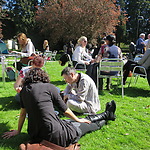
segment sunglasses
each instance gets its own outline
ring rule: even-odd
[[[83,42],[86,42],[84,43],[88,42],[84,40]]]

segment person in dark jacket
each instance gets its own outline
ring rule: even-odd
[[[20,133],[23,126],[24,121],[26,117],[26,113],[28,113],[28,132],[33,142],[39,142],[43,140],[46,140],[58,145],[66,147],[73,143],[76,143],[80,137],[88,132],[94,131],[99,129],[109,120],[115,120],[115,115],[116,105],[115,101],[110,101],[112,102],[107,103],[105,112],[95,115],[89,115],[85,118],[78,118],[66,105],[62,99],[55,86],[49,83],[49,78],[47,74],[43,70],[39,68],[35,68],[30,70],[26,76],[25,76],[23,84],[23,88],[21,92],[21,111],[17,130],[13,130],[9,132],[4,133],[2,137],[7,139]],[[68,117],[73,120],[61,120],[54,110],[54,105]]]

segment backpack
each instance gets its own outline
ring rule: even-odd
[[[67,62],[69,62],[68,66],[70,67],[71,66],[70,62],[71,64],[70,60],[71,61],[69,57],[69,54],[65,54],[67,53],[63,54],[60,58],[59,63],[61,66],[65,66]]]
[[[9,54],[7,47],[5,43],[0,43],[0,53],[5,54]]]
[[[11,80],[15,80],[15,72],[12,67],[7,67],[6,69],[6,73],[9,79]]]

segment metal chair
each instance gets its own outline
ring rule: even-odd
[[[136,78],[134,80],[134,84],[136,84],[139,77],[145,77],[143,78],[147,79],[147,73],[146,69],[142,66],[136,66],[133,68],[132,75],[130,78],[130,81],[128,85],[128,88],[130,86],[132,81],[133,77]]]
[[[1,56],[0,58],[1,60],[0,64],[2,65],[2,78],[3,86],[5,86],[5,74],[7,62],[5,62],[5,56]]]
[[[52,52],[51,56],[51,60],[52,60],[56,61],[56,57],[55,59],[57,52],[56,50]]]
[[[85,73],[87,69],[86,68],[86,64],[81,63],[77,63],[74,68],[79,71],[84,71]]]
[[[100,62],[99,68],[97,73],[97,89],[99,86],[99,81],[98,79],[101,78],[120,78],[121,80],[122,93],[122,97],[124,97],[124,93],[123,80],[123,67],[124,63],[122,59],[112,58],[103,58]]]
[[[48,61],[51,60],[52,56],[52,51],[47,51],[44,53],[45,61],[46,62]]]

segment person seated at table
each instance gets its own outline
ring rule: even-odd
[[[81,73],[77,73],[75,69],[72,67],[67,67],[62,70],[61,75],[68,84],[65,90],[64,91],[64,100],[69,108],[73,111],[79,113],[83,113],[96,114],[96,112],[100,110],[100,102],[97,89],[96,90],[96,86],[94,82],[88,75]]]
[[[23,83],[23,88],[21,91],[21,110],[18,123],[18,129],[6,132],[2,135],[3,138],[8,139],[21,133],[22,128],[26,117],[26,113],[28,113],[28,133],[33,143],[43,141],[41,140],[46,140],[58,145],[65,147],[69,146],[69,145],[77,142],[81,136],[85,135],[86,133],[101,129],[104,124],[109,120],[115,121],[115,115],[116,105],[115,101],[107,102],[105,111],[99,114],[95,115],[89,115],[85,118],[78,118],[67,106],[61,98],[60,94],[58,92],[56,87],[50,83],[48,75],[42,69],[38,68],[32,68],[25,77]],[[61,120],[54,110],[54,106],[58,106],[59,110],[63,112],[65,116],[71,118],[71,120]]]
[[[27,38],[27,36],[23,33],[19,33],[17,36],[17,40],[18,40],[21,50],[21,52],[16,51],[12,51],[11,53],[15,53],[21,55],[21,57],[26,57],[33,56],[37,55],[35,53],[35,48],[31,40],[32,39]],[[27,62],[23,62],[23,61],[24,60],[26,59],[21,59],[23,60],[21,61],[17,62],[17,70],[20,71],[23,66],[27,66],[23,64]]]
[[[92,62],[93,62],[93,60],[91,56],[87,54],[89,53],[86,52],[87,38],[84,36],[82,36],[78,39],[77,44],[75,50],[73,53],[72,57],[73,65],[74,66],[78,63],[79,63],[83,64],[88,65]],[[82,65],[81,68],[83,67]]]
[[[37,56],[35,56],[31,64],[33,65],[25,67],[24,67],[20,70],[19,75],[17,78],[15,83],[14,84],[14,88],[18,94],[16,94],[15,98],[19,103],[20,101],[20,94],[19,94],[22,89],[22,81],[25,76],[25,75],[30,69],[35,68],[42,68],[44,64],[44,60],[43,57]]]
[[[150,65],[150,46],[145,52],[141,59],[137,62],[136,62],[132,60],[128,60],[126,64],[124,65],[123,69],[124,73],[123,84],[125,85],[127,77],[128,77],[130,72],[132,72],[134,67],[137,66],[143,66],[147,71],[149,69]],[[141,71],[143,70],[136,69],[137,74],[138,73],[143,73]],[[148,80],[149,82],[149,77]]]

